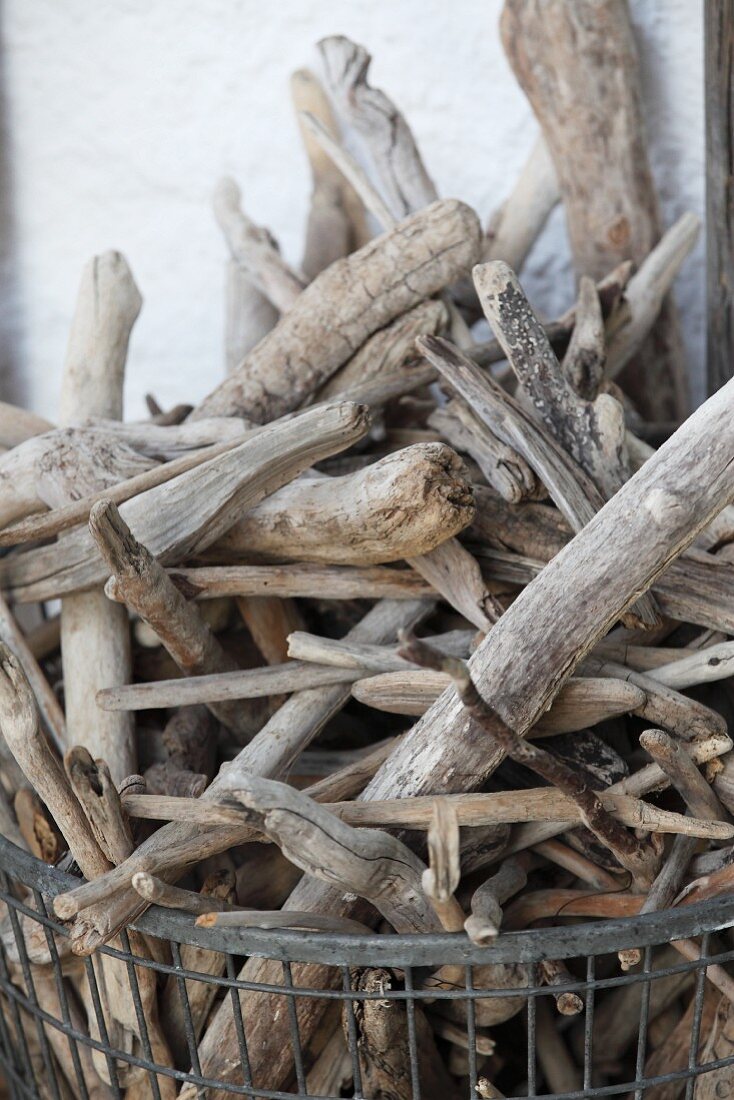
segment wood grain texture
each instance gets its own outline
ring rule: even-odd
[[[501,35],[508,59],[539,120],[554,163],[566,213],[569,234],[577,272],[597,278],[624,259],[640,262],[658,241],[662,226],[645,144],[638,59],[626,0],[581,0],[572,4],[562,0],[506,0],[501,19]],[[674,419],[684,415],[688,404],[683,356],[675,309],[669,301],[663,308],[649,345],[625,374],[625,385],[647,419]]]
[[[705,64],[706,160],[707,339],[707,389],[711,394],[731,377],[734,370],[734,203],[732,193],[734,182],[734,134],[732,130],[732,116],[734,112],[734,4],[729,0],[707,0],[703,7]]]

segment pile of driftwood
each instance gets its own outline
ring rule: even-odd
[[[529,968],[492,963],[497,932],[682,907],[734,890],[734,757],[728,731],[734,644],[734,382],[687,419],[680,336],[669,288],[699,229],[691,214],[662,234],[642,136],[637,69],[624,3],[546,0],[542,34],[533,2],[508,0],[501,28],[514,69],[536,110],[544,133],[520,179],[485,231],[464,203],[438,197],[403,115],[367,78],[369,54],[343,37],[320,42],[325,85],[305,70],[291,84],[314,181],[305,252],[298,270],[286,263],[270,233],[249,221],[231,180],[217,188],[214,208],[231,256],[227,272],[227,376],[202,403],[122,423],[122,386],[128,339],[142,302],[125,259],[117,253],[97,257],[85,268],[69,341],[57,426],[8,405],[0,410],[0,504],[2,833],[47,862],[78,870],[80,884],[52,900],[70,936],[57,939],[76,1027],[101,1037],[82,957],[111,942],[152,902],[192,912],[199,925],[398,932],[457,932],[488,948],[473,984],[508,992],[475,1003],[481,1096],[523,1091],[525,1039],[519,1019]],[[345,1024],[331,1001],[300,997],[296,1008],[310,1094],[353,1089],[344,1027],[356,1028],[364,1096],[410,1097],[404,1002],[367,999]],[[539,997],[534,1037],[547,1092],[582,1088],[584,1000],[566,986],[586,972],[549,960],[539,970],[555,998]],[[541,323],[515,277],[550,211],[562,198],[580,280],[577,300],[561,318]],[[415,1014],[424,1096],[456,1096],[469,1080],[465,1004],[437,999]],[[254,1085],[284,1091],[295,1083],[288,1014],[276,992],[240,992]],[[685,1068],[695,1007],[692,973],[673,973],[652,984],[645,1073]],[[621,985],[596,996],[594,1085],[634,1077],[641,988]],[[201,1074],[242,1084],[237,1028],[229,994],[187,982]],[[178,983],[137,968],[153,1060],[186,1072],[193,1063]],[[1,933],[13,980],[55,1017],[62,1011],[44,930],[5,915]],[[118,1051],[147,1054],[124,962],[94,954],[107,1038]],[[732,1053],[734,977],[722,964],[708,967],[699,1056],[712,1060]],[[98,1100],[111,1096],[105,1056],[79,1047],[88,1092]],[[72,1095],[75,1069],[64,1033],[48,1029],[63,1097]],[[343,981],[338,967],[296,965],[296,984],[328,988]],[[353,974],[355,989],[400,989],[404,975],[375,968]],[[280,963],[242,959],[242,980],[283,985]],[[223,954],[185,947],[182,966],[220,976]],[[683,939],[653,954],[655,968],[698,957],[699,944]],[[171,963],[168,945],[128,930],[135,954]],[[150,1094],[147,1074],[120,1062],[128,1098]],[[606,962],[608,975],[641,965],[635,945]],[[369,177],[341,143],[343,130],[361,139]],[[465,979],[447,966],[426,979],[437,989]],[[716,1095],[716,1072],[698,1082],[698,1100]],[[684,1087],[673,1082],[646,1095],[673,1100]],[[162,1097],[177,1095],[177,1081],[159,1077]],[[485,317],[493,337],[478,341],[476,321]]]

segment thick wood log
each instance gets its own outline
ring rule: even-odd
[[[480,231],[476,215],[465,204],[447,199],[417,213],[350,256],[336,262],[314,280],[272,332],[258,344],[240,365],[191,415],[195,420],[203,416],[244,414],[262,424],[293,409],[315,392],[374,332],[464,274],[479,255]]]
[[[645,144],[638,61],[627,5],[623,0],[584,0],[570,5],[564,0],[506,0],[501,20],[501,35],[508,59],[539,120],[554,163],[565,208],[572,249],[578,273],[598,277],[622,260],[632,259],[639,263],[650,251],[661,235],[660,215]],[[667,302],[649,344],[624,379],[641,412],[649,419],[674,419],[684,414],[688,405],[681,340],[674,306]]]

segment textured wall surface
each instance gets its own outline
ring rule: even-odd
[[[208,206],[213,183],[223,172],[237,176],[249,215],[273,229],[290,261],[299,262],[308,195],[307,169],[290,106],[287,82],[293,68],[315,63],[313,44],[327,33],[345,33],[366,45],[374,57],[372,80],[391,94],[407,115],[441,194],[462,197],[485,218],[508,191],[535,137],[536,125],[503,56],[496,28],[502,0],[274,0],[13,0],[4,0],[0,188],[0,339],[3,395],[25,400],[47,415],[55,415],[62,361],[81,268],[91,254],[113,247],[126,253],[145,300],[132,340],[127,381],[127,416],[142,415],[144,392],[153,392],[163,405],[202,397],[223,373],[223,245]],[[642,60],[652,162],[668,224],[686,209],[703,211],[702,41],[700,4],[691,0],[631,0]],[[574,291],[562,214],[557,210],[532,255],[523,278],[534,303],[548,315],[567,306]],[[701,245],[686,265],[675,290],[684,315],[694,393],[700,398],[702,366],[703,255]]]

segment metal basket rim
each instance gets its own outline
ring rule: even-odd
[[[502,933],[488,946],[474,946],[463,933],[387,934],[352,934],[280,929],[236,928],[198,928],[192,915],[181,911],[152,906],[130,926],[155,937],[240,955],[250,955],[290,962],[313,962],[328,965],[424,966],[442,964],[533,963],[545,958],[569,958],[613,952],[629,947],[646,947],[718,931],[734,925],[734,896],[722,896],[702,903],[635,916],[585,922],[581,924]],[[0,835],[0,871],[50,898],[79,884],[78,878],[46,864]]]

